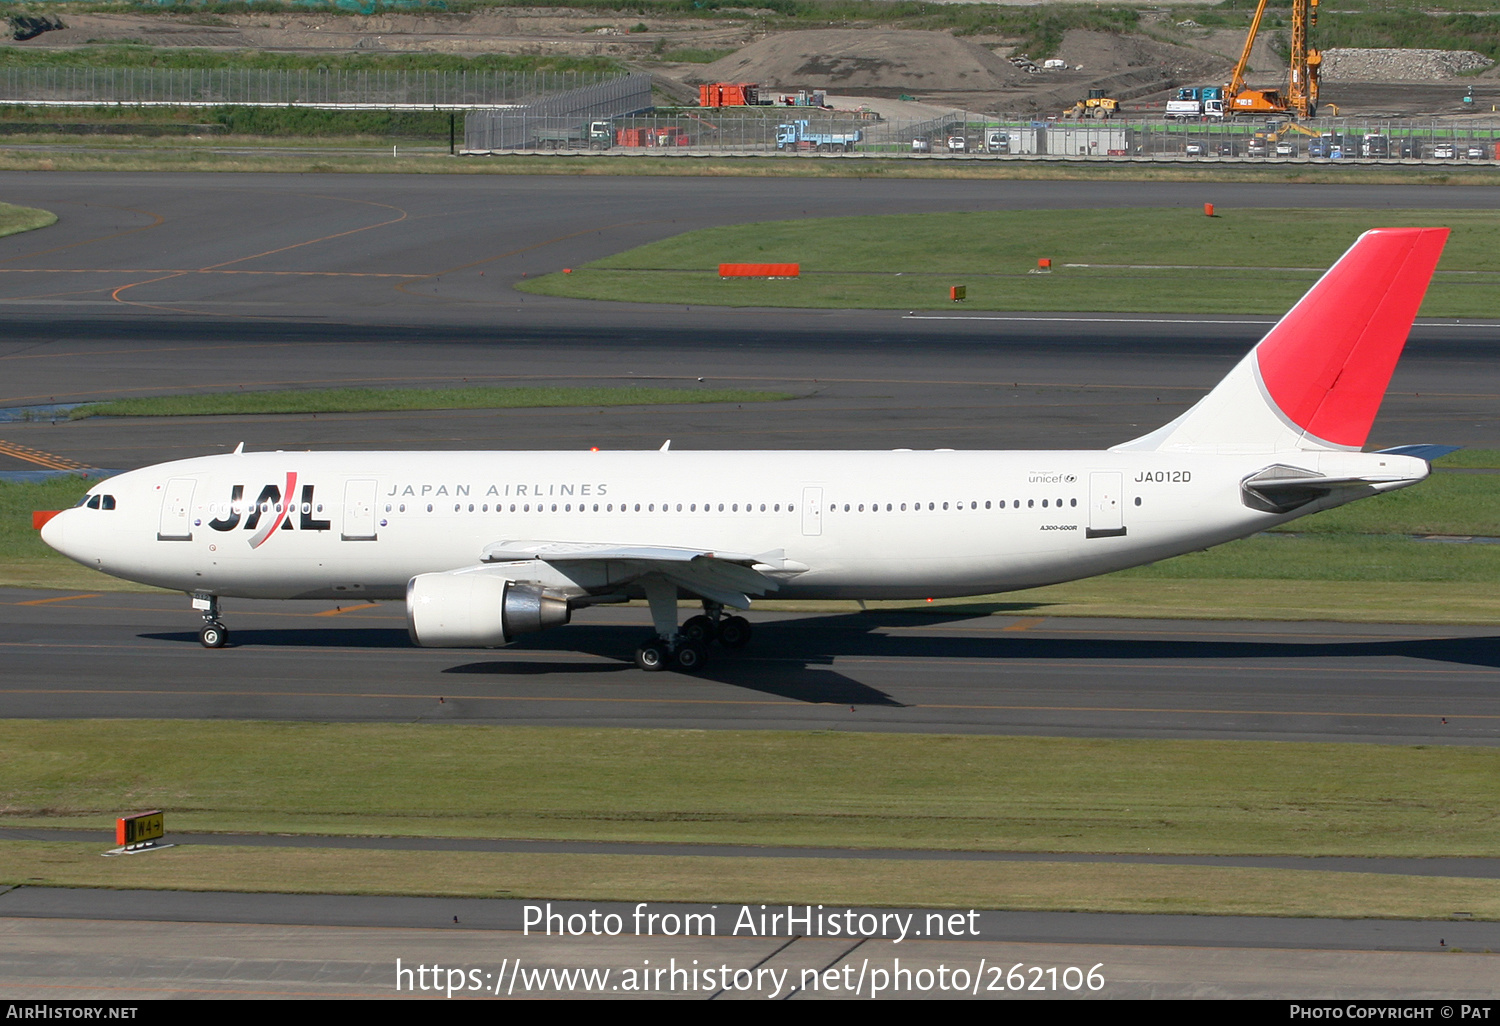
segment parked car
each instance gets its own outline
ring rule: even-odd
[[[1286,141],[1281,141],[1276,144],[1275,149],[1275,155],[1279,157],[1288,157],[1297,155],[1297,151],[1295,146],[1292,142]]]
[[[1444,142],[1434,144],[1432,151],[1432,156],[1436,159],[1454,159],[1456,155],[1456,147],[1451,143]]]
[[[1465,157],[1468,159],[1485,159],[1486,155],[1483,147],[1476,144],[1467,147],[1465,151]]]
[[[1225,157],[1237,157],[1239,154],[1237,145],[1232,141],[1225,141],[1218,144],[1216,148],[1217,155]]]
[[[911,139],[911,151],[915,153],[927,153],[931,151],[931,143],[929,139],[921,137]]]
[[[1308,156],[1312,158],[1321,158],[1327,156],[1327,143],[1322,138],[1308,141],[1307,152]]]
[[[1246,155],[1250,157],[1264,157],[1268,155],[1268,145],[1264,140],[1254,139],[1247,146],[1246,151]]]
[[[1203,143],[1196,141],[1188,141],[1185,147],[1185,156],[1202,156],[1205,152],[1205,147]]]

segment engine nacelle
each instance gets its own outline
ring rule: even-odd
[[[569,623],[570,611],[567,601],[536,586],[518,583],[491,573],[425,573],[409,580],[406,599],[408,630],[414,644],[424,647],[499,647],[510,643],[519,635]]]

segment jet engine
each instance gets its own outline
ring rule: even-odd
[[[414,644],[424,647],[499,647],[511,643],[517,636],[569,623],[570,611],[567,600],[534,585],[517,582],[490,573],[460,572],[420,574],[408,582],[406,599],[408,630]]]

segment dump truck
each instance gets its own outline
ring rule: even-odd
[[[532,138],[532,148],[541,149],[609,149],[616,137],[609,121],[593,121],[579,125],[560,129],[539,130]]]
[[[860,142],[863,134],[859,129],[852,132],[826,133],[810,132],[810,123],[807,119],[777,125],[776,141],[778,150],[787,150],[852,151],[856,143]]]

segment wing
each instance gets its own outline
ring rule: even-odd
[[[655,573],[693,595],[736,608],[749,608],[752,595],[759,596],[779,588],[781,581],[807,570],[807,566],[785,559],[782,550],[755,555],[687,547],[533,540],[496,542],[483,549],[482,563],[495,563],[537,560],[565,571],[593,570],[612,585],[624,584]]]

